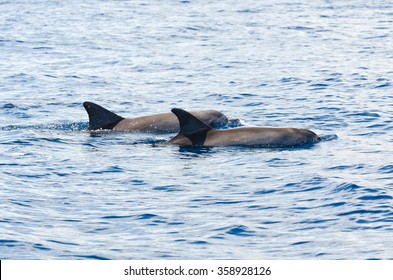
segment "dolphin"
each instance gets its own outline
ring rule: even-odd
[[[180,126],[180,131],[177,136],[164,143],[182,146],[206,146],[210,147],[219,146],[247,146],[273,148],[282,148],[299,146],[304,144],[320,142],[321,138],[316,134],[310,130],[293,128],[254,127],[244,127],[220,130],[214,129],[192,114],[184,110],[175,108],[171,111],[176,115],[179,120]]]
[[[89,125],[88,130],[102,130],[100,129],[119,131],[130,131],[150,133],[163,133],[178,132],[180,128],[178,120],[174,114],[170,113],[164,113],[152,115],[133,118],[124,118],[94,103],[85,101],[83,105],[87,112],[89,117]],[[192,113],[210,126],[215,127],[220,127],[228,123],[228,118],[222,113],[216,110],[205,110],[201,111],[194,111]]]

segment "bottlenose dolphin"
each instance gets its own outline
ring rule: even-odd
[[[139,117],[133,118],[124,118],[106,109],[101,106],[91,102],[84,102],[83,105],[87,112],[89,117],[89,130],[98,130],[103,129],[119,131],[135,131],[140,132],[161,133],[178,132],[180,128],[178,120],[174,114],[170,113],[165,113]],[[220,127],[228,123],[228,118],[221,112],[214,110],[205,110],[201,111],[194,111],[192,113],[210,126],[215,127]]]
[[[305,129],[289,128],[255,127],[245,127],[221,130],[214,129],[190,113],[181,109],[174,109],[171,111],[178,117],[180,124],[180,132],[172,139],[165,143],[183,146],[250,146],[272,148],[281,148],[298,146],[309,143],[313,143],[321,141],[320,137],[313,132]]]

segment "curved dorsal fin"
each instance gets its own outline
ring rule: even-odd
[[[89,117],[89,125],[88,129],[90,130],[107,129],[113,129],[120,121],[124,119],[124,118],[106,109],[101,106],[91,102],[84,102],[83,105],[87,112]]]
[[[205,141],[207,132],[213,129],[190,113],[181,109],[175,108],[171,110],[177,117],[179,121],[180,125],[180,131],[178,135],[183,135],[188,138],[189,138],[193,146],[203,145]]]

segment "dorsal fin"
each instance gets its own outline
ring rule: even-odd
[[[181,109],[175,108],[171,110],[177,117],[179,121],[180,125],[180,131],[178,135],[183,135],[190,139],[193,146],[199,146],[204,144],[206,137],[207,132],[213,129],[190,113]]]
[[[89,117],[89,125],[88,129],[90,130],[107,129],[113,129],[120,121],[124,119],[124,118],[106,109],[101,106],[91,102],[84,102],[83,105],[87,112]]]

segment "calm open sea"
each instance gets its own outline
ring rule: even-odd
[[[123,1],[96,0],[0,0],[0,259],[393,259],[393,1],[276,0],[214,1],[137,0]],[[213,108],[220,110],[231,118],[240,118],[242,125],[251,126],[301,127],[313,130],[326,140],[313,146],[291,149],[265,149],[230,147],[193,149],[156,145],[174,135],[115,133],[90,134],[87,130],[87,115],[81,104],[86,100],[98,103],[126,117],[168,112],[174,107],[192,110]]]

